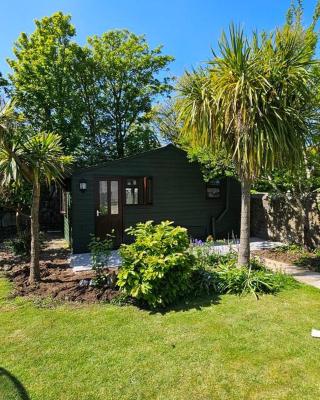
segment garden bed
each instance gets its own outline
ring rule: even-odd
[[[311,252],[297,246],[282,246],[277,248],[255,251],[254,250],[253,254],[260,256],[264,258],[282,262],[287,264],[305,268],[309,269],[311,271],[320,272],[320,252]]]
[[[35,296],[44,299],[50,298],[61,301],[65,301],[86,302],[90,303],[102,301],[109,301],[119,294],[115,288],[110,287],[99,289],[89,285],[90,280],[94,277],[94,271],[73,272],[69,263],[70,252],[66,247],[65,243],[62,239],[49,237],[44,246],[40,258],[41,282],[34,286],[30,286],[28,282],[29,270],[29,261],[28,257],[22,256],[16,256],[11,253],[2,245],[0,249],[0,271],[4,273],[13,284],[12,296]],[[116,273],[113,271],[108,271],[111,277]]]

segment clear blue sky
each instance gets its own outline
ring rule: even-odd
[[[210,47],[215,48],[222,30],[227,28],[230,22],[240,23],[248,31],[259,29],[270,30],[283,23],[290,0],[1,0],[1,16],[0,35],[1,39],[0,54],[0,71],[5,74],[9,71],[5,58],[12,56],[12,46],[21,31],[29,33],[34,29],[34,20],[61,10],[72,15],[72,21],[77,30],[77,41],[83,44],[88,36],[116,28],[126,28],[138,34],[145,34],[151,46],[162,44],[166,53],[174,56],[176,60],[171,67],[172,74],[181,75],[185,70],[207,60],[210,55]],[[310,22],[316,0],[305,0],[305,21]]]

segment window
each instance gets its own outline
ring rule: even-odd
[[[99,181],[99,212],[101,216],[107,215],[108,213],[108,181]]]
[[[111,181],[110,185],[111,189],[111,207],[110,205],[111,214],[119,214],[119,205],[118,182],[117,180],[113,180],[115,181]]]
[[[221,194],[220,192],[220,188],[221,184],[220,185],[220,180],[211,180],[213,181],[209,181],[206,185],[206,198],[209,199],[213,199],[220,198]]]
[[[125,187],[124,189],[125,193],[125,205],[148,205],[152,204],[152,178],[148,177],[136,177],[134,178],[125,178]]]

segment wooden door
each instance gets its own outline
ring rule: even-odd
[[[96,187],[97,197],[95,214],[96,224],[96,237],[105,238],[106,234],[111,234],[114,230],[114,244],[116,248],[122,243],[123,227],[122,221],[123,217],[121,181],[121,178],[117,177],[106,177],[102,178],[98,178]]]

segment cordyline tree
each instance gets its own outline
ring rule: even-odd
[[[177,104],[182,125],[182,134],[190,144],[202,147],[210,147],[212,152],[221,151],[229,155],[241,182],[241,206],[240,245],[238,259],[238,265],[248,265],[250,261],[250,191],[252,183],[256,181],[262,173],[283,167],[293,171],[303,163],[305,143],[308,131],[308,106],[311,102],[313,94],[312,87],[314,58],[316,37],[313,31],[314,24],[307,30],[302,29],[300,21],[290,23],[270,34],[254,34],[251,42],[246,38],[242,30],[231,25],[228,38],[224,33],[219,42],[219,54],[214,54],[213,59],[204,69],[185,74],[180,83],[180,95]]]
[[[49,184],[54,180],[58,181],[62,179],[63,174],[72,161],[71,156],[64,156],[60,136],[56,134],[44,132],[35,132],[27,126],[21,126],[17,121],[17,114],[15,113],[13,104],[7,103],[0,112],[0,175],[2,179],[1,185],[10,185],[13,181],[18,183],[24,180],[32,185],[31,226],[31,250],[30,273],[29,280],[32,284],[40,280],[39,255],[40,246],[39,243],[39,220],[40,186],[41,182],[45,181]]]

